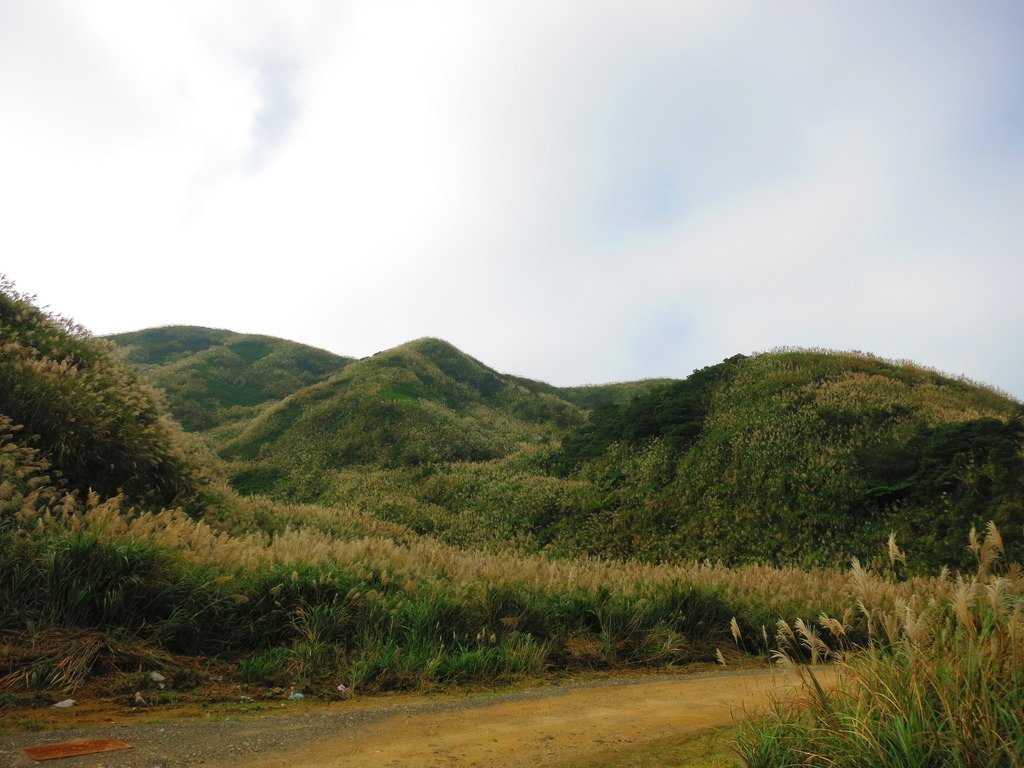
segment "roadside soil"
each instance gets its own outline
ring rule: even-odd
[[[796,673],[779,671],[741,671],[666,677],[623,678],[565,684],[514,692],[443,695],[395,694],[332,703],[276,702],[269,713],[224,715],[215,711],[187,719],[170,718],[141,724],[111,717],[107,723],[94,724],[100,715],[84,710],[62,710],[72,728],[37,732],[0,734],[0,764],[14,768],[36,764],[21,751],[24,747],[90,738],[116,738],[132,744],[134,749],[58,760],[48,764],[58,768],[82,766],[105,768],[208,766],[215,768],[311,768],[427,766],[508,768],[542,766],[593,755],[626,751],[637,745],[723,725],[764,711],[773,699],[793,696],[801,686]]]

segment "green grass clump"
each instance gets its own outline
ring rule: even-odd
[[[282,647],[272,647],[242,659],[238,663],[242,679],[246,682],[253,683],[272,684],[287,683],[288,679],[286,675],[291,665],[292,655],[290,649]]]
[[[1,630],[24,626],[107,630],[116,629],[157,642],[170,650],[187,653],[214,653],[232,643],[231,633],[222,633],[233,606],[230,595],[217,586],[211,567],[190,564],[171,553],[142,541],[102,541],[92,534],[68,533],[39,540],[27,538],[8,528],[0,531],[0,603],[5,609]]]

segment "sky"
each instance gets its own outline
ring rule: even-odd
[[[0,0],[0,270],[24,292],[100,334],[173,324],[202,325],[284,337],[359,358],[424,335],[444,338],[497,369],[565,385],[684,375],[726,357],[787,346],[864,350],[968,376],[1024,398],[1024,7],[1019,2],[655,0],[472,0],[313,2],[71,2]]]

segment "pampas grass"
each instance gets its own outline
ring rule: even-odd
[[[932,594],[901,595],[893,604],[885,598],[899,587],[887,582],[883,590],[861,568],[851,571],[852,588],[861,596],[860,609],[867,622],[868,642],[854,647],[844,643],[846,623],[823,615],[818,621],[837,641],[833,647],[825,647],[812,628],[798,622],[796,631],[781,621],[776,656],[805,670],[808,695],[795,706],[779,704],[771,716],[743,726],[736,747],[748,768],[907,766],[955,768],[1014,767],[1024,765],[1024,584],[1019,567],[1001,562],[1002,546],[999,531],[990,525],[983,539],[973,530],[968,543],[977,560],[976,572],[960,576]],[[833,657],[840,680],[834,691],[826,693],[806,663],[822,657]]]

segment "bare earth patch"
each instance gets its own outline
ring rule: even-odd
[[[764,709],[773,696],[787,696],[800,685],[794,673],[758,671],[650,678],[627,678],[557,686],[510,693],[431,696],[408,694],[361,698],[352,701],[307,706],[277,705],[280,714],[158,721],[145,724],[118,722],[69,730],[0,735],[0,763],[15,768],[34,764],[21,750],[25,747],[83,738],[119,738],[134,745],[132,751],[63,759],[60,766],[102,766],[108,768],[193,766],[275,768],[422,766],[487,766],[493,768],[557,764],[586,757],[620,753],[648,743],[722,725]]]

